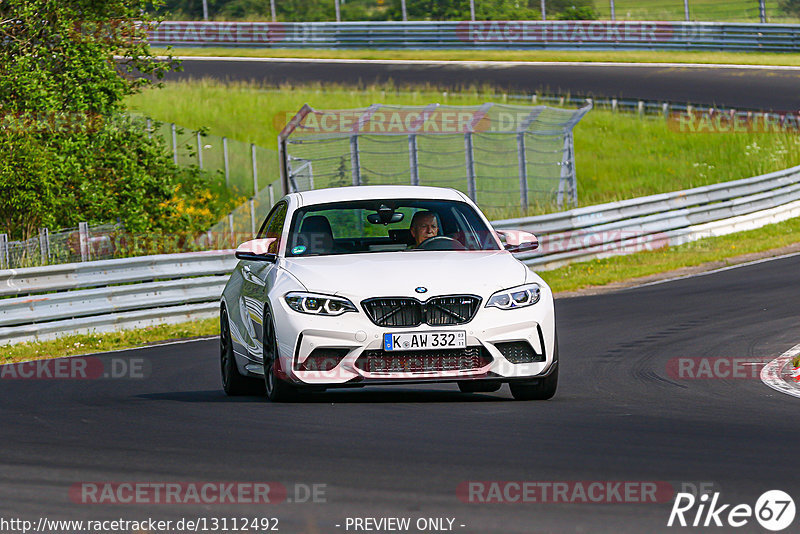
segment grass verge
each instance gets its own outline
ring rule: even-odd
[[[800,242],[800,217],[756,229],[723,236],[704,239],[683,245],[650,251],[573,264],[554,270],[539,273],[555,292],[573,291],[591,287],[599,287],[626,280],[714,262],[722,262],[722,266],[733,263],[730,259],[741,255],[763,252],[791,245]]]
[[[677,51],[560,51],[538,50],[387,50],[365,49],[286,49],[264,48],[181,47],[169,49],[170,53],[177,56],[212,57],[295,58],[328,59],[383,60],[460,61],[508,61],[531,62],[590,62],[663,63],[703,64],[725,64],[771,66],[800,66],[800,55],[784,53],[733,52]],[[154,53],[164,55],[169,51],[164,48],[153,48]]]
[[[800,164],[800,136],[782,133],[685,133],[671,129],[663,118],[639,118],[635,115],[594,109],[574,128],[579,205],[590,205],[689,188],[758,175],[791,167]],[[305,85],[275,88],[243,83],[228,84],[208,80],[170,83],[161,89],[149,90],[128,99],[129,109],[165,122],[173,122],[191,128],[208,127],[211,133],[275,149],[280,128],[305,102],[318,109],[362,108],[374,103],[405,105],[424,105],[434,102],[457,105],[475,105],[487,102],[508,103],[519,102],[485,87],[457,93],[437,91],[434,87],[397,87],[389,84],[357,89],[341,86]],[[458,156],[459,165],[445,171],[436,171],[435,179],[443,179],[446,171],[463,178],[463,156]],[[398,161],[407,167],[408,156],[404,154]],[[424,171],[420,178],[423,184],[427,177]],[[386,157],[386,166],[395,160]]]
[[[69,335],[51,340],[4,345],[1,349],[0,364],[12,363],[31,360],[80,355],[138,347],[161,342],[219,334],[219,321],[216,317],[201,320],[105,333]]]

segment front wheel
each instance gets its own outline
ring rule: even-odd
[[[263,349],[264,381],[266,396],[271,402],[284,402],[296,400],[298,396],[297,388],[279,377],[280,365],[278,357],[278,347],[274,323],[269,310],[265,315],[263,323],[264,331]]]
[[[259,380],[242,375],[239,371],[234,356],[229,324],[229,320],[226,310],[222,308],[220,316],[220,353],[221,375],[223,389],[228,396],[259,395],[263,393],[263,386]]]
[[[552,398],[556,393],[558,382],[559,365],[558,340],[556,335],[555,341],[553,368],[551,372],[548,376],[523,382],[510,382],[510,387],[511,393],[515,400],[546,400]]]

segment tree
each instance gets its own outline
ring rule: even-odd
[[[83,220],[92,224],[121,220],[128,230],[138,232],[193,230],[173,201],[177,193],[187,195],[209,186],[209,180],[196,170],[175,168],[160,142],[148,139],[139,125],[125,115],[124,98],[157,80],[177,64],[171,60],[160,61],[151,54],[146,38],[147,16],[142,11],[149,3],[141,0],[3,0],[0,4],[0,84],[0,154],[0,222],[14,238],[29,238],[40,226],[71,227]]]

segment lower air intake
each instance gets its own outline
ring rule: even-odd
[[[515,364],[541,362],[545,362],[545,356],[536,353],[528,342],[519,341],[513,342],[496,343],[495,346],[508,361]]]
[[[358,359],[354,365],[359,369],[370,374],[391,373],[417,373],[478,370],[492,363],[492,358],[483,346],[480,347],[469,347],[461,349],[450,349],[435,351],[416,351],[388,352],[381,350],[373,350],[365,351]]]

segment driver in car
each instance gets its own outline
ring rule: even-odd
[[[439,229],[437,219],[433,211],[418,211],[413,215],[409,230],[416,243],[411,248],[416,248],[427,239],[438,236]]]

